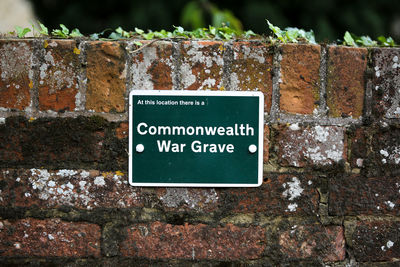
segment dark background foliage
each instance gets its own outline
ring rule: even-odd
[[[380,35],[391,36],[400,41],[400,1],[392,0],[358,0],[354,1],[342,0],[288,0],[272,1],[250,0],[242,1],[233,0],[211,1],[201,0],[193,1],[177,0],[171,1],[157,0],[31,0],[34,6],[35,12],[41,21],[51,29],[58,28],[61,22],[69,28],[79,28],[85,34],[100,32],[107,28],[114,29],[119,26],[127,30],[132,30],[136,27],[144,29],[160,30],[162,29],[173,30],[173,25],[182,25],[189,30],[193,24],[182,21],[184,15],[195,18],[198,14],[187,13],[184,9],[189,3],[198,5],[204,26],[207,26],[213,22],[213,14],[208,7],[213,4],[222,11],[229,10],[241,21],[245,30],[250,29],[259,34],[269,34],[268,26],[265,19],[282,28],[292,26],[314,31],[318,41],[335,41],[339,39],[343,39],[343,35],[346,30],[358,35],[368,35],[375,39]]]

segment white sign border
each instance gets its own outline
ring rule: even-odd
[[[205,90],[201,91],[175,90],[131,90],[129,94],[129,109],[128,113],[129,119],[129,162],[128,181],[131,186],[144,187],[227,187],[260,187],[263,181],[263,161],[264,139],[264,94],[259,91],[215,91]],[[132,181],[132,156],[134,152],[132,143],[133,139],[133,119],[131,115],[133,106],[132,99],[132,95],[154,95],[161,96],[165,95],[170,96],[224,96],[257,97],[259,98],[259,128],[258,151],[257,149],[258,157],[258,180],[257,184],[250,184],[208,183],[136,183]]]

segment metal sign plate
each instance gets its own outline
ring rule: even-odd
[[[262,92],[190,91],[164,91],[132,90],[129,96],[129,179],[130,185],[139,186],[207,187],[255,187],[261,185],[263,173],[263,136],[264,114],[264,98]]]

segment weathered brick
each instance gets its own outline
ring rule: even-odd
[[[11,200],[13,195],[13,191],[12,188],[14,187],[15,181],[14,179],[9,179],[10,171],[8,170],[0,170],[0,206],[8,206],[11,204]]]
[[[341,261],[345,259],[345,243],[343,227],[339,226],[325,226],[317,224],[312,225],[305,225],[295,226],[288,230],[282,232],[279,237],[279,242],[281,252],[285,255],[285,257],[298,259],[315,258],[321,258],[326,262],[330,262]]]
[[[99,257],[101,252],[100,249],[100,227],[94,224],[71,222],[64,222],[58,219],[53,219],[41,220],[28,218],[15,221],[10,221],[4,220],[0,221],[0,256],[15,256],[32,257],[36,256],[43,257]]]
[[[78,80],[80,72],[80,63],[79,58],[80,50],[75,46],[77,45],[75,40],[45,40],[43,43],[43,58],[40,67],[39,83],[38,87],[39,107],[40,110],[47,110],[62,111],[66,110],[73,111],[76,106],[76,97],[79,87]]]
[[[141,41],[143,44],[143,48],[134,46],[136,45],[131,45],[132,48],[128,49],[131,55],[130,69],[131,71],[131,77],[133,89],[140,90],[169,90],[173,89],[173,73],[174,69],[173,46],[171,42],[165,41],[158,41],[154,42],[148,41]],[[136,52],[134,51],[140,49]]]
[[[370,82],[372,93],[372,110],[374,115],[378,118],[400,118],[400,93],[398,89],[398,85],[400,77],[400,64],[399,60],[400,56],[400,49],[396,48],[374,48],[372,54],[372,58],[373,76]]]
[[[364,48],[355,48],[336,46],[328,46],[327,79],[327,86],[326,90],[327,96],[327,105],[329,109],[329,115],[333,117],[349,116],[355,118],[362,116],[365,90],[364,77],[367,64],[367,57],[368,51]]]
[[[329,193],[329,214],[338,216],[357,215],[376,215],[383,214],[400,215],[400,198],[398,197],[400,193],[400,177],[390,177],[366,178],[360,175],[353,175],[349,176],[330,178]]]
[[[181,45],[181,51],[182,57],[180,69],[181,75],[181,88],[185,90],[219,89],[224,89],[222,84],[223,62],[223,58],[224,46],[222,42],[210,41],[184,41]]]
[[[280,86],[280,108],[281,110],[289,113],[312,114],[315,108],[317,108],[319,104],[319,86],[320,82],[319,78],[320,58],[320,51],[321,49],[319,45],[284,44],[282,47],[281,75]]]
[[[231,207],[233,212],[248,213],[257,213],[261,212],[267,215],[297,215],[314,214],[318,211],[319,197],[316,180],[312,176],[304,175],[289,175],[285,174],[277,176],[269,175],[260,188],[233,189],[225,190],[220,193],[221,203],[221,207]]]
[[[297,124],[293,124],[287,127],[280,127],[277,139],[279,160],[282,165],[287,166],[301,167],[314,165],[319,166],[327,166],[332,165],[346,158],[346,154],[344,132],[343,128],[336,126],[325,126],[301,127]]]
[[[195,188],[160,188],[156,190],[156,195],[164,209],[170,211],[187,211],[191,210],[194,211],[209,212],[217,210],[220,206],[219,195],[215,189]]]
[[[99,117],[92,117],[64,118],[43,118],[35,120],[31,122],[22,117],[8,117],[5,124],[0,125],[0,166],[7,167],[34,167],[43,166],[54,169],[71,168],[118,170],[126,171],[127,167],[127,161],[126,144],[111,134],[115,131],[113,124]]]
[[[4,108],[17,109],[22,110],[26,108],[30,105],[30,90],[33,86],[34,73],[33,72],[33,45],[32,41],[24,40],[0,40],[0,107]]]
[[[71,170],[63,169],[55,171],[49,171],[45,169],[18,169],[18,173],[10,169],[7,175],[0,176],[0,180],[7,184],[8,188],[12,187],[13,197],[5,192],[0,194],[4,201],[12,202],[14,207],[25,207],[56,208],[64,206],[68,206],[80,209],[90,210],[97,208],[121,208],[142,207],[144,202],[141,192],[141,188],[128,186],[128,177],[123,172],[106,172],[100,173],[99,171]]]
[[[362,221],[357,223],[355,229],[352,235],[352,246],[354,255],[357,261],[362,262],[394,261],[400,258],[400,237],[399,232],[400,226],[400,222],[386,221]]]
[[[350,161],[351,167],[356,168],[363,168],[365,164],[364,163],[368,156],[368,136],[369,134],[367,129],[363,127],[359,128],[357,128],[351,135],[351,139],[350,143],[351,149]]]
[[[89,42],[86,49],[87,57],[87,80],[86,105],[86,109],[101,112],[108,112],[112,111],[121,112],[125,111],[126,79],[125,53],[122,44],[118,42],[113,42],[97,41],[95,42]]]
[[[389,175],[400,175],[400,128],[393,126],[378,128],[376,132],[372,138],[372,150],[369,159],[370,168],[369,169],[370,175],[378,175],[382,174]]]
[[[269,112],[271,107],[272,95],[272,71],[273,51],[272,47],[259,42],[233,42],[233,60],[230,72],[230,81],[232,90],[255,91],[260,91],[264,93],[265,112]]]
[[[129,133],[129,123],[125,122],[121,122],[117,128],[116,129],[116,137],[119,139],[123,139],[128,137]]]
[[[174,225],[158,222],[154,222],[149,225],[143,224],[134,225],[127,228],[127,237],[120,247],[123,256],[137,257],[153,259],[194,259],[198,260],[211,259],[221,260],[256,259],[261,257],[265,247],[265,230],[260,227],[252,227],[244,228],[235,226],[230,224],[220,227],[213,227],[202,224],[192,225],[188,224],[182,225]]]

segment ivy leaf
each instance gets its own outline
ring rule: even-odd
[[[114,40],[118,40],[123,38],[121,34],[114,32],[112,32],[109,36],[108,38]]]
[[[269,28],[275,35],[278,39],[284,43],[286,43],[286,39],[284,37],[283,39],[283,34],[281,29],[279,27],[275,26],[272,24],[267,20],[266,20],[268,24]]]
[[[145,40],[149,40],[153,39],[154,35],[154,32],[147,32],[149,33],[142,34],[143,38],[147,39]]]
[[[144,34],[144,31],[136,27],[135,28],[135,32],[140,35]]]
[[[93,40],[99,40],[100,36],[99,37],[99,33],[94,33],[90,35],[90,39]]]
[[[23,28],[19,26],[15,26],[16,32],[18,37],[20,38],[24,38],[27,33],[31,31],[30,28]]]
[[[209,26],[209,31],[211,35],[216,36],[217,35],[217,31],[215,27],[211,26]]]
[[[125,38],[129,38],[131,37],[130,33],[124,30],[120,27],[119,27],[115,30],[117,34],[118,33],[121,37]]]
[[[48,30],[48,28],[43,25],[43,24],[38,21],[39,27],[40,27],[39,32],[40,34],[48,36],[46,35],[49,35]]]
[[[357,45],[354,40],[351,34],[347,31],[346,30],[344,37],[344,44],[349,46],[353,46],[357,47]]]
[[[361,44],[363,46],[376,46],[377,44],[377,42],[372,40],[369,36],[361,36],[360,38],[356,39],[356,43]]]
[[[243,35],[244,35],[245,38],[250,38],[254,36],[258,36],[251,30],[247,30],[249,31],[245,31]]]
[[[74,38],[78,37],[82,37],[84,36],[80,33],[79,29],[75,28],[75,30],[74,28],[69,36]]]
[[[60,24],[60,26],[62,30],[63,34],[64,33],[67,37],[69,33],[70,32],[68,28],[63,24]]]
[[[376,39],[378,39],[380,45],[383,46],[390,46],[392,47],[396,45],[393,39],[390,37],[387,38],[383,36],[380,36]]]

